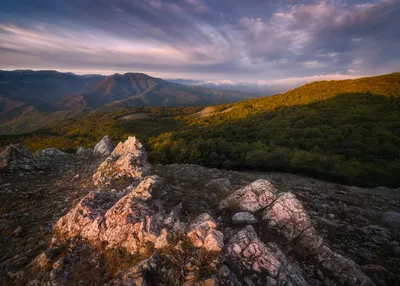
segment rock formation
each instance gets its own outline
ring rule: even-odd
[[[109,285],[303,285],[374,285],[357,264],[330,249],[318,233],[300,201],[292,193],[280,193],[273,183],[267,180],[258,180],[234,192],[220,203],[217,221],[207,212],[191,219],[182,217],[181,204],[167,210],[165,203],[169,188],[165,180],[152,173],[144,148],[135,137],[129,137],[124,143],[120,143],[94,174],[93,181],[100,189],[83,197],[75,207],[57,221],[54,227],[54,235],[49,249],[37,257],[32,264],[37,274],[44,271],[47,275],[38,276],[29,284],[48,282],[52,285],[75,284],[76,274],[82,268],[95,273],[91,276],[102,276],[98,283]],[[227,185],[225,181],[215,181],[205,186],[216,188]],[[111,271],[103,268],[111,252]],[[122,252],[127,259],[124,263],[114,261]],[[308,271],[307,265],[313,265],[315,272],[321,272],[318,277]],[[110,183],[116,186],[112,191],[103,187]]]
[[[138,181],[145,175],[149,173],[150,167],[147,161],[147,155],[141,143],[134,137],[129,137],[123,144],[121,141],[110,155],[100,166],[93,176],[93,181],[96,186],[100,186],[114,184],[118,182],[126,181],[130,184]]]
[[[93,155],[100,156],[109,156],[112,152],[115,146],[113,144],[111,140],[108,136],[104,136],[95,146],[93,151]]]
[[[0,169],[13,171],[17,171],[21,170],[26,171],[32,171],[41,169],[41,166],[38,161],[23,145],[19,144],[14,144],[7,146],[0,154]]]
[[[248,275],[247,280],[254,284],[246,283],[252,285],[308,285],[302,276],[301,271],[298,266],[292,264],[275,243],[270,242],[267,245],[260,241],[257,234],[252,226],[248,226],[238,232],[229,239],[226,249],[226,256],[228,264],[234,269],[238,269],[237,275],[241,277]]]
[[[259,180],[237,191],[231,195],[221,204],[220,208],[232,208],[236,210],[257,212],[262,211],[262,223],[269,232],[273,232],[287,240],[287,243],[294,244],[294,248],[297,253],[312,261],[317,267],[343,285],[374,285],[371,281],[354,262],[334,252],[326,245],[313,226],[313,224],[308,215],[305,211],[300,201],[291,193],[282,193],[277,195],[276,189],[271,182],[263,180]]]

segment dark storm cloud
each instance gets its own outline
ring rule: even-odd
[[[324,0],[315,1],[215,0],[141,0],[69,0],[59,1],[41,0],[33,1],[16,0],[5,2],[0,13],[0,68],[49,68],[79,71],[117,72],[132,71],[142,71],[170,77],[187,77],[204,79],[258,80],[270,81],[282,78],[305,77],[334,74],[347,75],[364,75],[396,71],[400,69],[400,35],[400,6],[397,0],[344,1]]]

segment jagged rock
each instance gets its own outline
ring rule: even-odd
[[[276,199],[277,191],[274,185],[270,181],[266,180],[257,180],[249,185],[235,192],[226,199],[220,204],[220,209],[229,209],[233,210],[253,213],[266,207],[272,203]]]
[[[299,253],[306,256],[312,260],[316,266],[332,277],[340,283],[346,285],[374,285],[370,279],[361,271],[360,267],[350,260],[334,252],[326,245],[313,226],[311,221],[301,203],[297,200],[293,194],[289,193],[283,193],[272,204],[263,211],[263,218],[268,228],[281,235],[290,242],[295,244],[294,250]]]
[[[86,156],[92,155],[94,151],[94,149],[92,148],[85,148],[81,146],[79,146],[76,152],[77,155]]]
[[[22,170],[29,171],[38,170],[42,168],[36,158],[21,144],[14,144],[7,146],[0,154],[0,170],[2,169],[14,171]]]
[[[141,143],[134,137],[129,137],[124,143],[120,142],[111,154],[100,166],[93,176],[93,181],[96,186],[105,185],[114,183],[120,180],[127,179],[133,181],[137,181],[150,172],[150,166],[147,161],[147,155]]]
[[[58,221],[55,225],[55,229],[60,233],[63,238],[72,238],[78,236],[90,240],[95,241],[99,239],[100,232],[104,225],[105,215],[108,209],[110,209],[117,201],[119,197],[116,192],[106,192],[92,191],[79,202],[77,206],[64,216],[58,220]]]
[[[115,146],[113,144],[111,140],[108,136],[104,136],[95,146],[94,151],[93,149],[93,154],[97,156],[109,156],[113,151]]]
[[[116,246],[124,248],[129,252],[133,254],[139,252],[142,246],[155,245],[160,246],[166,244],[168,234],[166,230],[163,230],[164,226],[164,217],[159,211],[159,209],[152,200],[152,192],[157,196],[163,187],[163,183],[158,176],[151,176],[145,178],[138,186],[127,195],[120,200],[111,208],[107,212],[105,217],[107,228],[104,233],[103,240],[108,242],[110,247]]]
[[[58,156],[62,156],[66,155],[66,153],[56,148],[49,148],[39,151],[37,151],[36,154],[38,156],[45,156],[49,157]]]
[[[201,247],[208,251],[220,252],[223,247],[223,235],[220,231],[216,230],[216,224],[209,214],[204,213],[196,218],[191,224],[187,236],[188,238],[193,245],[194,246],[199,248]]]
[[[251,214],[247,212],[241,212],[234,214],[232,218],[232,222],[235,224],[252,224],[257,222],[256,218]]]
[[[130,253],[134,254],[139,252],[142,246],[154,245],[158,241],[158,246],[166,244],[156,239],[160,236],[165,240],[167,235],[163,229],[164,216],[159,212],[159,208],[152,202],[153,196],[157,197],[164,185],[161,179],[157,176],[151,176],[145,178],[137,187],[132,189],[127,195],[121,198],[116,192],[92,192],[82,199],[76,207],[56,223],[55,227],[62,236],[71,238],[79,236],[93,242],[107,242],[109,247],[120,247],[125,249]]]
[[[265,279],[262,284],[258,283],[256,285],[267,285],[267,279],[276,281],[277,285],[308,285],[302,276],[301,271],[297,266],[291,264],[283,252],[278,247],[275,243],[269,243],[266,245],[261,242],[252,226],[247,226],[229,239],[226,248],[226,256],[228,264],[235,269],[239,269],[238,275],[241,276],[248,273],[255,273],[258,279]]]

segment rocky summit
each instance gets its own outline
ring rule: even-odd
[[[2,254],[0,264],[1,284],[9,285],[240,285],[400,285],[400,227],[398,223],[400,195],[398,191],[383,188],[365,189],[334,184],[298,176],[278,173],[252,173],[217,170],[193,165],[150,166],[144,146],[133,136],[115,147],[107,136],[95,147],[94,155],[90,149],[79,148],[77,154],[67,154],[55,149],[48,149],[33,155],[21,145],[10,145],[1,155],[0,197],[2,202],[0,217]]]

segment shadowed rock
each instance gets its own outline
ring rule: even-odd
[[[95,146],[94,151],[93,149],[93,154],[97,156],[109,156],[112,152],[113,151],[115,146],[113,144],[111,140],[108,136],[104,136]]]
[[[14,144],[7,146],[0,154],[0,169],[14,171],[22,170],[27,171],[32,171],[41,169],[40,165],[36,158],[21,144]]]
[[[81,146],[79,146],[76,152],[77,155],[86,156],[92,155],[94,150],[93,148],[85,148]]]
[[[256,218],[251,214],[247,212],[241,212],[234,214],[232,218],[232,222],[235,224],[253,224],[257,222]]]
[[[36,154],[38,156],[44,156],[51,157],[58,156],[62,156],[66,155],[66,153],[56,148],[49,148],[39,151],[37,151]]]

